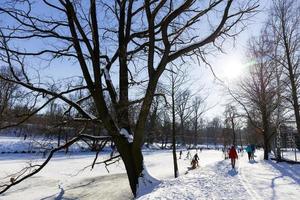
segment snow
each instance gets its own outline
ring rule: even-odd
[[[194,170],[186,170],[190,165],[190,159],[186,159],[187,151],[182,149],[183,151],[182,159],[178,159],[179,178],[174,178],[172,154],[172,150],[157,150],[145,149],[143,152],[144,156],[145,168],[143,179],[138,182],[143,183],[149,181],[146,185],[140,184],[138,192],[139,200],[168,199],[176,200],[195,199],[255,199],[294,200],[299,199],[300,193],[300,165],[293,165],[282,162],[268,161],[263,161],[263,151],[257,149],[255,161],[249,162],[245,153],[239,155],[236,170],[231,170],[230,160],[225,160],[222,151],[203,149],[203,152],[198,151],[198,155],[200,159],[200,167]],[[93,170],[84,167],[92,164],[95,153],[83,152],[74,151],[66,155],[62,152],[58,153],[41,172],[9,190],[0,197],[1,200],[11,200],[20,199],[24,200],[47,199],[108,199],[112,200],[117,199],[133,199],[125,172],[124,164],[120,161],[108,166],[109,174],[104,165],[96,165]],[[9,179],[8,175],[21,169],[30,163],[39,163],[43,161],[40,154],[10,154],[0,154],[0,184]],[[100,152],[98,160],[99,161],[109,158],[109,151]],[[13,143],[13,138],[6,138],[0,137],[0,144],[9,143]],[[9,146],[12,151],[19,147],[15,144]],[[191,150],[192,157],[197,151]]]
[[[155,187],[156,186],[161,182],[151,176],[148,172],[146,166],[142,167],[144,168],[141,175],[138,180],[137,193],[137,197],[139,197],[146,194],[151,192]]]
[[[191,171],[187,175],[174,179],[166,180],[156,187],[153,192],[139,198],[139,200],[168,199],[172,200],[197,199],[251,199],[255,200],[266,199],[286,200],[284,199],[294,200],[299,199],[300,193],[300,165],[290,165],[286,163],[276,163],[272,161],[263,161],[263,151],[258,151],[257,156],[257,161],[248,162],[246,154],[240,155],[240,159],[237,163],[236,170],[231,169],[229,160],[223,160],[216,163],[210,164]]]
[[[44,152],[45,150],[49,150],[55,147],[57,147],[57,141],[49,138],[35,138],[29,137],[25,140],[21,137],[14,137],[0,136],[0,152],[1,154],[8,153],[15,153],[36,152]],[[81,142],[77,142],[77,143],[71,146],[69,150],[75,152],[86,150],[88,149],[88,145],[85,143]],[[64,143],[63,139],[61,142]]]
[[[243,162],[241,167],[243,180],[245,181],[249,188],[253,188],[254,193],[252,194],[262,197],[258,199],[287,199],[291,200],[295,199],[299,199],[300,193],[300,164],[291,165],[283,162],[277,163],[271,160],[267,161],[262,160],[263,156],[262,152],[259,152],[257,161],[253,162]]]
[[[129,134],[127,130],[123,128],[120,130],[120,134],[124,136],[130,144],[131,143],[133,142],[133,135]]]
[[[296,151],[295,153],[295,149],[283,149],[281,153],[283,158],[295,161],[300,161],[300,151]]]

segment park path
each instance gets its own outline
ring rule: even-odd
[[[161,199],[168,199],[172,200],[179,199],[185,200],[184,199],[190,200],[201,199],[259,199],[255,192],[247,182],[242,174],[243,174],[242,168],[243,166],[241,163],[245,162],[243,156],[240,161],[237,162],[236,170],[231,169],[231,166],[229,160],[221,161],[207,166],[201,167],[201,160],[200,162],[200,166],[198,169],[189,171],[187,174],[176,179],[169,180],[164,182],[159,185],[159,187],[150,194],[140,197],[140,200]]]

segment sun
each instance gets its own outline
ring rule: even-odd
[[[221,61],[222,69],[223,72],[221,76],[222,76],[222,78],[228,81],[232,81],[237,79],[242,75],[244,66],[240,58],[236,56],[229,56],[231,57],[227,57],[222,63]]]

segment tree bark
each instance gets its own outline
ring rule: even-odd
[[[176,129],[175,112],[175,96],[174,87],[174,83],[172,80],[172,92],[171,96],[172,100],[172,150],[173,156],[174,172],[174,177],[177,178],[178,176],[178,167],[177,163],[176,146]]]
[[[143,170],[143,160],[141,148],[139,150],[133,149],[132,143],[128,143],[128,142],[125,138],[121,138],[117,137],[119,138],[114,138],[114,141],[116,145],[118,151],[124,163],[126,169],[131,190],[134,196],[136,197],[137,193],[138,180]]]

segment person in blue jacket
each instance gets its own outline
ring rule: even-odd
[[[247,151],[249,161],[250,161],[252,156],[252,152],[253,152],[251,147],[249,144],[246,148],[246,153]]]
[[[253,144],[250,145],[252,150],[251,157],[253,161],[254,159],[255,155],[254,157],[255,149],[255,145]]]

